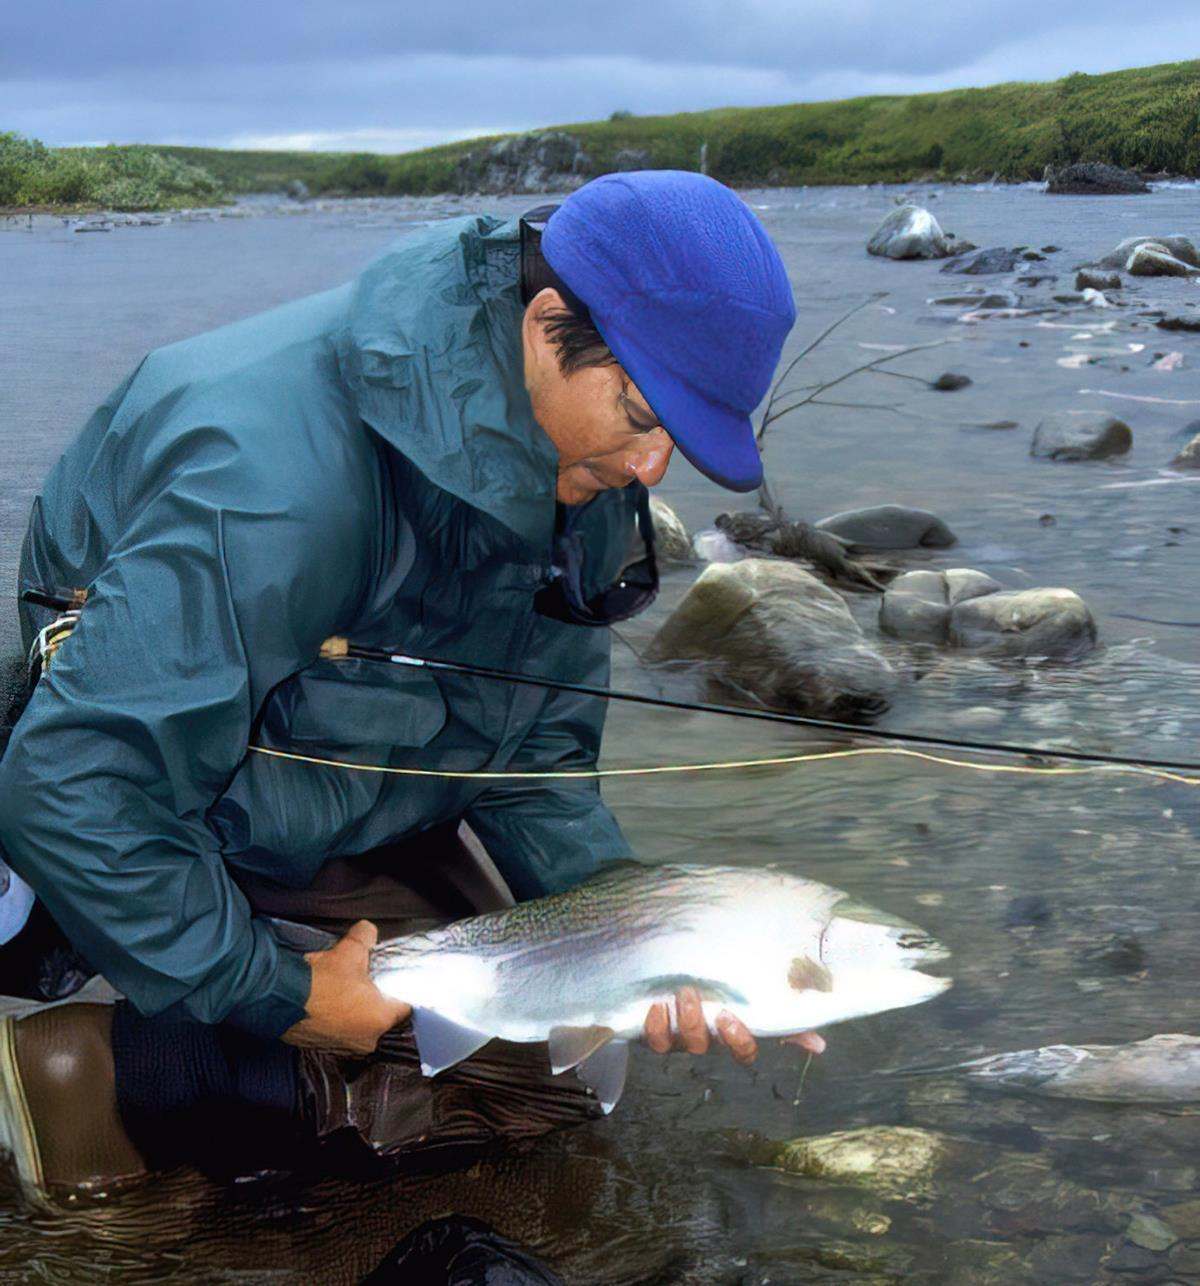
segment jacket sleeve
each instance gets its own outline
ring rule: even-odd
[[[146,1015],[169,1011],[211,1024],[227,1020],[261,1036],[277,1036],[303,1016],[312,977],[303,957],[280,948],[231,880],[205,816],[245,754],[254,714],[273,686],[315,655],[355,591],[355,520],[307,484],[284,504],[278,476],[268,485],[251,471],[223,434],[212,431],[212,442],[189,449],[187,466],[144,506],[95,579],[78,625],[40,682],[0,764],[0,844],[13,867],[30,883],[78,950]]]
[[[519,901],[567,889],[585,879],[604,863],[633,856],[619,825],[602,798],[597,778],[585,778],[575,781],[559,779],[499,782],[476,799],[466,817]],[[514,771],[583,770],[596,768],[604,720],[604,699],[567,692],[554,692],[547,701],[542,714],[510,765]],[[587,677],[592,684],[606,683],[608,662]]]

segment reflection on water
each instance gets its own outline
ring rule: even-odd
[[[571,1282],[889,1280],[1016,1282],[1194,1279],[1200,1271],[1200,1202],[1195,1201],[1200,1120],[1188,1107],[1121,1107],[991,1091],[955,1077],[884,1078],[882,1069],[943,1065],[1011,1048],[1136,1040],[1158,1031],[1200,1032],[1200,902],[1196,899],[1200,787],[1117,774],[1012,776],[889,758],[867,758],[692,777],[615,779],[605,790],[638,852],[648,860],[784,864],[915,920],[952,948],[955,988],[933,1003],[836,1028],[803,1082],[797,1051],[768,1047],[752,1072],[722,1060],[635,1058],[630,1090],[614,1118],[517,1158],[436,1180],[298,1189],[265,1181],[217,1191],[185,1175],[99,1206],[36,1214],[0,1197],[0,1270],[48,1281],[354,1281],[414,1225],[451,1209],[479,1216],[549,1259]],[[1148,309],[1179,311],[1200,300],[1188,281],[1145,280],[1129,285],[1099,323],[1092,309],[984,318],[925,302],[964,283],[933,264],[885,264],[862,253],[894,191],[846,189],[750,194],[788,261],[800,309],[796,348],[873,290],[889,290],[806,360],[804,384],[862,364],[862,350],[942,338],[946,345],[900,359],[895,369],[932,378],[947,369],[971,375],[970,388],[942,394],[915,382],[864,373],[838,398],[890,409],[808,408],[771,429],[766,461],[777,495],[796,519],[889,500],[933,509],[959,534],[956,548],[912,556],[910,566],[976,566],[1011,587],[1067,585],[1091,605],[1104,647],[1080,664],[1052,668],[887,650],[906,681],[881,727],[1175,759],[1200,758],[1200,657],[1194,628],[1200,522],[1190,478],[1165,473],[1200,405],[1200,339],[1155,331]],[[14,302],[4,318],[0,404],[8,471],[0,496],[0,571],[9,590],[26,509],[42,474],[91,406],[147,348],[346,278],[406,224],[444,210],[409,201],[77,237],[56,225],[0,236],[0,274]],[[925,194],[944,226],[982,245],[1064,246],[1035,269],[1060,275],[1059,285],[1001,282],[1039,309],[1071,282],[1073,266],[1131,235],[1186,227],[1195,189],[1160,189],[1147,198],[1053,199],[1028,186]],[[747,1134],[774,1139],[881,1124],[933,1130],[946,1142],[929,1190],[900,1196],[757,1167]],[[611,711],[605,755],[613,766],[793,753],[823,745],[794,729],[624,706]],[[1116,463],[1064,465],[1029,458],[1029,440],[1041,414],[1072,408],[1115,411],[1134,428],[1134,451]],[[695,530],[737,503],[677,462],[662,492]],[[690,572],[674,570],[651,616],[621,629],[640,648],[690,583]],[[650,687],[629,648],[615,649],[615,684]],[[877,597],[851,593],[854,615],[873,635]],[[14,638],[9,599],[0,644]]]

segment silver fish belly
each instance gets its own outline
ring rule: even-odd
[[[863,905],[824,884],[772,869],[620,863],[572,890],[384,944],[374,950],[370,973],[383,993],[412,1005],[414,1033],[425,1074],[431,1076],[469,1056],[494,1037],[517,1042],[548,1041],[551,1066],[556,1073],[574,1067],[609,1111],[623,1089],[628,1042],[640,1034],[649,1006],[660,999],[670,1004],[681,985],[698,989],[710,1028],[723,1009],[738,1017],[758,1036],[784,1035],[920,1002],[945,991],[951,980],[922,973],[915,966],[945,958],[949,953],[920,929]]]

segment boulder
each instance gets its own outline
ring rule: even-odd
[[[1106,163],[1094,162],[1079,162],[1057,167],[1047,165],[1043,175],[1049,194],[1112,195],[1148,193],[1151,189],[1137,174]]]
[[[753,549],[774,553],[774,537],[779,529],[779,522],[761,510],[721,513],[715,518],[716,529],[738,544]]]
[[[1099,412],[1072,411],[1046,417],[1036,427],[1030,450],[1031,456],[1067,461],[1104,459],[1128,453],[1132,446],[1132,431],[1123,421]]]
[[[308,187],[302,180],[296,179],[292,179],[285,186],[285,194],[289,199],[302,202],[310,199],[310,191]]]
[[[929,299],[928,303],[939,306],[967,307],[974,310],[1012,308],[1020,307],[1021,300],[1019,295],[1011,291],[985,292],[981,291],[946,295]]]
[[[697,533],[693,538],[692,549],[696,558],[707,563],[728,563],[738,561],[745,556],[743,549],[720,530],[708,529]]]
[[[986,275],[1012,272],[1023,262],[1020,250],[993,247],[976,251],[955,258],[940,269],[944,273],[951,273],[973,275]]]
[[[762,701],[766,706],[819,717],[843,718],[881,711],[896,686],[896,676],[887,661],[870,646],[843,599],[802,568],[784,561],[752,558],[733,563],[714,564],[705,569],[650,643],[645,654],[649,661],[691,661],[712,663],[712,677]]]
[[[944,572],[924,570],[905,573],[892,582],[883,596],[878,623],[883,633],[903,641],[942,644],[948,642],[950,613],[953,607],[971,598],[1000,591],[1001,584],[983,573],[970,569],[951,569]]]
[[[689,563],[694,561],[692,540],[684,524],[672,508],[656,496],[651,496],[650,501],[651,514],[655,533],[656,551],[658,557],[665,562]]]
[[[905,204],[892,211],[880,224],[868,242],[867,252],[872,255],[898,259],[923,259],[944,258],[956,252],[953,240],[943,232],[935,217],[928,210],[914,204]]]
[[[1194,267],[1200,268],[1200,254],[1189,238],[1180,234],[1173,234],[1165,236],[1137,236],[1124,239],[1114,249],[1095,264],[1088,266],[1115,271],[1125,269],[1134,250],[1145,244],[1152,244],[1162,248],[1172,257]]]
[[[894,504],[887,504],[837,513],[816,523],[814,527],[840,538],[851,550],[862,551],[916,548],[920,547],[945,548],[956,543],[956,537],[941,519],[928,511]]]
[[[1072,659],[1092,649],[1096,640],[1096,626],[1085,602],[1070,590],[1054,588],[1007,591],[991,577],[974,569],[950,569],[944,572],[926,571],[910,572],[896,579],[885,592],[878,621],[882,632],[904,642],[942,645],[994,655]]]
[[[938,391],[956,391],[971,385],[972,381],[969,377],[960,373],[945,372],[931,382],[931,388]]]
[[[1097,636],[1096,625],[1088,607],[1073,591],[1062,588],[1037,588],[1020,591],[1004,591],[972,598],[954,607],[950,615],[947,640],[950,646],[1004,656],[1037,656],[1058,659],[1073,659],[1093,650]]]
[[[1145,242],[1134,249],[1130,254],[1125,266],[1130,275],[1144,277],[1164,276],[1179,277],[1188,277],[1200,275],[1199,269],[1176,257],[1164,246],[1159,243]]]
[[[1196,434],[1183,448],[1171,462],[1171,467],[1179,469],[1200,469],[1200,434]]]
[[[1122,281],[1119,275],[1115,273],[1107,273],[1086,269],[1082,269],[1077,272],[1075,280],[1075,287],[1078,292],[1088,288],[1100,291],[1122,288]]]

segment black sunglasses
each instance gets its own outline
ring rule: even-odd
[[[589,598],[585,598],[583,588],[584,550],[581,536],[574,528],[576,518],[584,506],[568,507],[563,528],[554,538],[553,579],[535,593],[534,608],[539,614],[566,623],[590,626],[606,626],[628,619],[642,611],[654,601],[660,587],[648,488],[634,481],[639,492],[637,502],[637,526],[646,551],[641,558],[623,568],[616,582]]]

